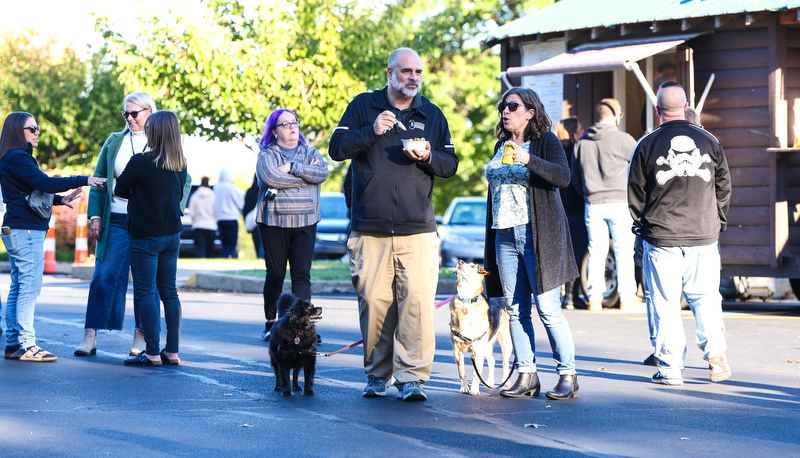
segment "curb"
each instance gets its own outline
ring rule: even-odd
[[[194,272],[182,286],[201,290],[253,294],[263,294],[264,278],[249,277],[212,272]],[[311,281],[311,291],[315,294],[355,294],[355,289],[350,281]],[[94,264],[75,264],[63,262],[56,262],[56,274],[68,275],[74,278],[87,281],[91,281],[94,271]],[[456,293],[455,280],[439,280],[437,288],[437,295],[450,295]],[[10,262],[0,262],[0,272],[6,273],[11,271]],[[284,284],[283,291],[291,291],[291,282],[287,280]]]
[[[232,292],[236,293],[263,294],[265,280],[260,278],[205,272],[197,272],[189,277],[184,286],[204,290]],[[311,281],[311,292],[315,294],[352,294],[356,292],[351,282],[347,281]],[[455,280],[440,280],[437,287],[437,294],[455,294]],[[284,284],[283,291],[291,291],[291,282],[287,280]]]

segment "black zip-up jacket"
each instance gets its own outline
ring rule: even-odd
[[[410,108],[401,111],[389,103],[385,86],[382,90],[357,95],[348,106],[330,141],[329,156],[336,161],[351,159],[352,175],[352,207],[351,230],[402,234],[415,234],[436,231],[435,215],[432,203],[434,176],[449,178],[457,172],[458,160],[451,139],[448,124],[441,110],[424,97],[417,95]],[[431,155],[427,162],[419,162],[411,159],[403,152],[402,139],[425,138],[431,145]],[[373,131],[373,124],[378,115],[385,110],[391,110],[406,127],[407,131],[400,130],[398,125],[379,136]]]
[[[700,127],[683,120],[666,122],[638,142],[631,160],[628,179],[628,202],[635,229],[646,240],[653,245],[670,247],[710,245],[718,240],[719,232],[726,230],[731,191],[730,174],[722,146],[714,136]]]

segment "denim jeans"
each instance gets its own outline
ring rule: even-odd
[[[541,320],[545,328],[559,375],[575,374],[575,349],[569,325],[562,311],[560,301],[560,288],[554,288],[541,294],[534,294],[538,291],[535,260],[535,253],[530,226],[526,224],[507,229],[496,230],[496,254],[499,273],[506,302],[509,307],[510,329],[519,372],[536,372],[534,331],[531,318],[532,304],[535,302]]]
[[[23,348],[27,348],[36,344],[35,333],[33,325],[36,300],[41,290],[44,265],[44,243],[47,231],[19,229],[11,229],[11,234],[2,236],[3,242],[9,255],[11,267],[10,277],[11,281],[6,307],[7,345],[12,346],[19,345]]]
[[[181,306],[176,287],[177,262],[180,243],[179,234],[164,236],[142,237],[133,237],[131,243],[131,267],[134,285],[134,300],[139,306],[142,330],[144,331],[146,346],[145,352],[149,355],[159,355],[159,330],[160,310],[157,289],[164,306],[164,311],[167,333],[165,351],[177,353],[179,349],[181,322]]]
[[[127,214],[112,213],[108,228],[103,229],[108,231],[104,260],[97,259],[92,280],[90,286],[87,304],[85,324],[85,329],[98,329],[122,330],[125,313],[126,297],[129,279],[131,237],[128,232],[127,225]],[[136,305],[134,303],[136,329],[141,329]]]
[[[634,252],[635,236],[632,231],[632,222],[627,203],[602,203],[600,204],[586,204],[585,211],[585,218],[588,237],[588,296],[590,301],[602,301],[606,287],[605,278],[605,263],[608,253],[609,246],[608,241],[610,232],[613,242],[617,269],[618,291],[622,302],[635,301],[637,289],[634,270]]]
[[[647,303],[652,305],[656,337],[655,355],[660,361],[659,369],[665,377],[680,378],[686,351],[686,339],[681,316],[681,292],[683,292],[695,318],[696,345],[704,352],[704,360],[715,354],[724,354],[727,349],[719,289],[721,264],[718,243],[702,246],[670,247],[654,246],[644,240],[643,270]]]

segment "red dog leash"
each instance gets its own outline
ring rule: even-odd
[[[333,352],[327,353],[317,353],[317,356],[328,357],[336,354],[350,349],[360,345],[363,343],[363,339],[362,339],[347,346]],[[439,303],[434,306],[434,310],[439,308],[448,303],[456,297],[456,295],[453,295],[443,301]]]

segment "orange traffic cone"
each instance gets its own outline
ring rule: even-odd
[[[44,244],[44,273],[56,273],[56,249],[55,226],[55,218],[54,216],[50,218],[49,227]]]
[[[83,263],[87,262],[88,256],[87,225],[87,202],[82,198],[78,206],[79,212],[78,210],[76,225],[76,235],[74,259],[74,263]]]

